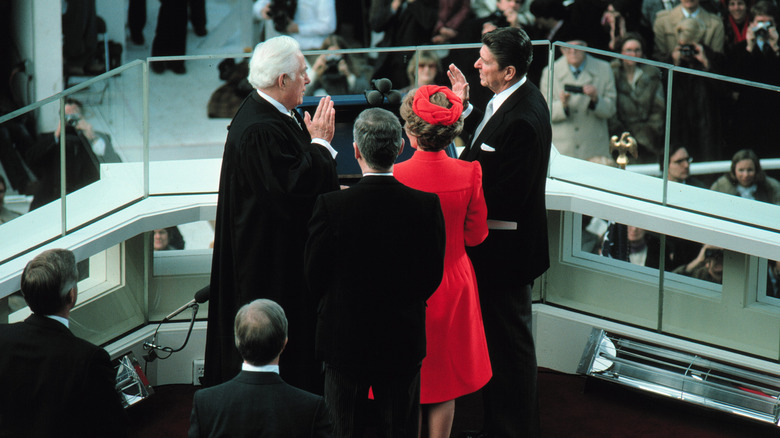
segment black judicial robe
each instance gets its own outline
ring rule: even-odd
[[[336,163],[326,148],[311,142],[311,137],[299,117],[300,126],[253,91],[244,101],[230,124],[222,162],[213,254],[205,364],[205,384],[213,385],[230,380],[239,373],[242,360],[234,344],[233,322],[238,309],[243,305],[257,298],[270,298],[283,306],[289,322],[288,344],[281,359],[282,377],[291,385],[321,394],[321,375],[314,358],[314,333],[316,318],[316,305],[308,299],[303,274],[303,253],[307,235],[307,225],[316,198],[319,194],[338,189]]]

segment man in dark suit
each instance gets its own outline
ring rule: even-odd
[[[325,398],[334,422],[334,436],[362,436],[367,423],[366,410],[368,391],[372,388],[380,417],[376,429],[381,437],[416,437],[419,417],[420,365],[426,353],[425,302],[434,293],[442,279],[445,242],[444,222],[438,196],[408,188],[392,177],[393,164],[403,145],[400,123],[395,115],[383,109],[371,108],[360,113],[354,125],[354,152],[364,176],[360,182],[346,190],[324,194],[318,198],[309,226],[310,234],[305,253],[305,273],[311,292],[320,299],[316,338],[317,355],[325,362]]]
[[[287,342],[288,323],[283,308],[273,301],[265,299],[257,299],[243,306],[238,312],[235,319],[235,344],[244,360],[241,373],[231,380],[211,388],[201,390],[195,393],[189,431],[189,438],[227,436],[238,437],[331,437],[331,425],[322,397],[294,387],[284,382],[279,375],[279,358]]]
[[[82,437],[127,436],[127,423],[119,395],[115,389],[116,373],[105,350],[73,335],[68,328],[70,311],[76,304],[78,274],[74,254],[62,248],[44,251],[27,264],[21,277],[21,291],[33,315],[22,322],[0,326],[0,407],[0,437]]]
[[[284,308],[291,327],[290,342],[281,361],[281,375],[291,385],[316,393],[322,393],[322,375],[314,356],[314,336],[317,304],[306,300],[303,273],[303,252],[307,236],[306,228],[316,198],[319,194],[339,189],[334,151],[330,145],[335,129],[335,112],[330,97],[323,98],[313,117],[306,113],[303,119],[293,108],[301,104],[308,78],[304,59],[297,42],[289,36],[280,36],[258,44],[251,59],[248,79],[254,89],[241,105],[230,125],[223,158],[217,210],[205,362],[206,383],[210,386],[232,379],[240,370],[242,359],[234,345],[232,324],[236,313],[242,305],[260,297],[274,300]]]
[[[493,377],[483,390],[485,429],[489,436],[539,436],[536,357],[532,333],[531,292],[533,281],[549,268],[549,257],[545,200],[545,186],[551,143],[550,113],[541,93],[525,76],[532,59],[532,45],[526,33],[518,28],[500,28],[483,35],[480,56],[474,66],[480,71],[480,84],[495,93],[484,115],[477,109],[467,117],[466,131],[474,132],[474,126],[479,123],[470,145],[465,148],[460,158],[469,161],[480,161],[483,171],[483,187],[489,214],[488,221],[490,232],[484,243],[468,250],[476,272]],[[453,64],[448,72],[455,92],[468,101],[468,84],[460,71]]]

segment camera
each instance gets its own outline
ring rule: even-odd
[[[66,125],[75,128],[78,124],[81,119],[81,118],[80,114],[73,113],[71,114],[67,114],[65,115],[65,119]]]
[[[269,7],[269,14],[273,23],[275,30],[280,33],[286,33],[289,24],[295,15],[297,8],[297,0],[271,0]]]
[[[768,36],[769,30],[773,25],[768,20],[763,22],[759,22],[756,26],[752,28],[752,30],[755,36],[763,40],[766,40]]]
[[[698,52],[698,51],[694,45],[690,44],[684,44],[680,46],[680,52],[681,56],[686,57],[691,57],[695,56]]]
[[[485,23],[493,23],[497,27],[506,27],[511,26],[503,12],[499,10],[497,10],[491,14],[486,18]]]
[[[328,55],[326,59],[326,67],[321,76],[331,78],[336,78],[341,75],[339,71],[338,65],[342,58],[341,56],[337,55]]]
[[[722,249],[717,249],[709,248],[705,250],[705,259],[715,258],[718,259],[723,259],[724,254]]]
[[[564,84],[564,91],[569,93],[582,94],[584,93],[583,87],[581,86],[574,85],[570,84]]]

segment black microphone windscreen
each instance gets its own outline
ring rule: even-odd
[[[370,106],[377,106],[383,104],[384,96],[378,91],[374,90],[370,90],[365,93],[366,99]]]
[[[388,102],[392,105],[397,105],[401,103],[403,97],[401,92],[397,90],[391,90],[387,95]]]
[[[209,300],[210,296],[210,285],[207,285],[201,289],[196,292],[194,298],[195,302],[199,303],[203,303]]]
[[[385,78],[381,78],[374,81],[374,84],[375,88],[383,94],[387,94],[391,89],[392,87],[392,83],[389,79]]]

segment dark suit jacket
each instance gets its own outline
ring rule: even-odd
[[[488,219],[517,222],[517,230],[492,230],[483,244],[469,249],[469,254],[476,269],[481,289],[483,281],[490,280],[499,283],[528,284],[549,268],[549,256],[545,199],[545,185],[551,145],[551,134],[550,116],[547,104],[536,86],[528,80],[508,98],[491,118],[473,143],[463,151],[460,158],[469,161],[479,160],[483,169],[483,186],[488,212]],[[482,119],[482,113],[476,109],[467,119],[466,130],[473,132]]]
[[[289,321],[289,343],[281,360],[281,374],[291,385],[315,392],[319,390],[315,380],[320,374],[314,366],[314,332],[316,303],[304,301],[303,258],[307,226],[316,197],[321,193],[338,189],[336,163],[326,148],[311,142],[310,133],[253,91],[245,100],[230,124],[222,163],[216,221],[205,364],[206,380],[210,386],[229,380],[239,373],[242,359],[234,345],[233,322],[238,309],[243,305],[257,298],[270,298],[282,306]]]
[[[426,353],[425,332],[425,302],[436,290],[442,279],[445,242],[444,222],[438,196],[406,187],[390,176],[368,176],[351,188],[322,195],[317,200],[309,226],[310,234],[305,253],[305,269],[308,284],[314,295],[320,299],[316,338],[317,356],[330,365],[357,372],[403,371],[419,365]]]
[[[190,422],[189,437],[250,437],[254,438],[309,437],[331,437],[331,425],[323,398],[292,386],[284,382],[279,375],[273,372],[260,372],[242,371],[229,382],[195,392]]]
[[[127,422],[115,385],[116,373],[105,350],[73,335],[62,323],[49,318],[33,314],[23,322],[0,326],[0,414],[0,437],[84,437],[127,436]]]

